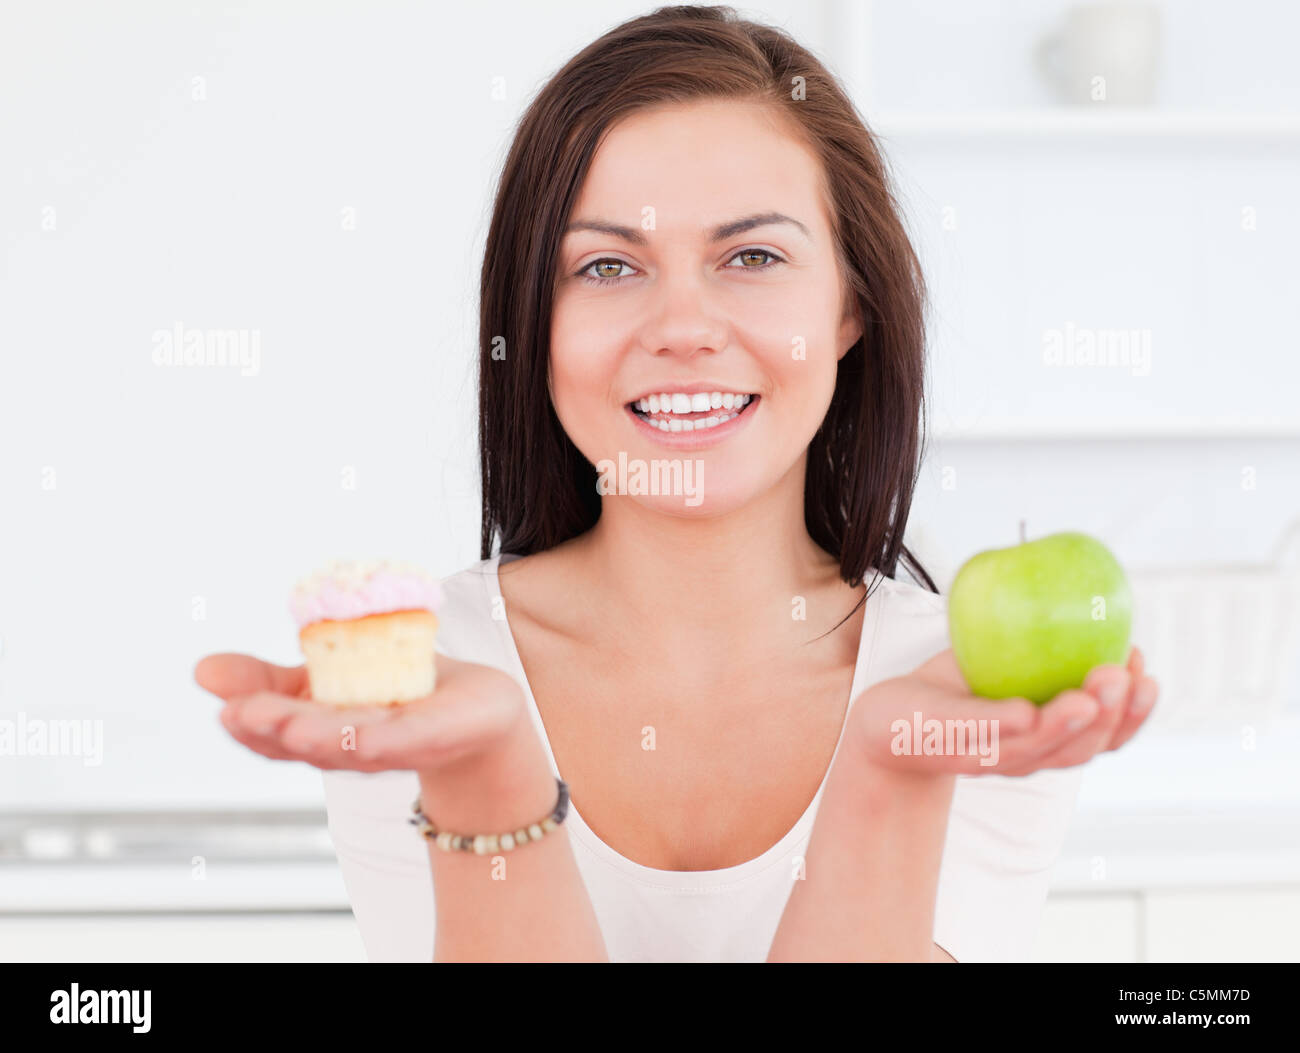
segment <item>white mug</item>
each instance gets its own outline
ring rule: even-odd
[[[1102,0],[1069,8],[1060,29],[1046,36],[1038,46],[1038,60],[1043,73],[1064,102],[1083,105],[1102,103],[1144,105],[1154,102],[1161,22],[1159,6],[1144,0]]]

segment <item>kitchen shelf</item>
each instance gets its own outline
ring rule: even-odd
[[[1099,104],[1096,111],[1081,107],[956,111],[884,110],[865,115],[868,127],[879,136],[898,139],[973,137],[1026,138],[1083,138],[1089,140],[1116,138],[1208,139],[1300,145],[1300,113],[1165,109],[1158,107],[1123,107],[1116,105],[1099,113],[1106,104]]]
[[[1300,423],[1283,421],[1219,421],[1215,420],[1135,424],[1131,422],[1082,425],[1010,420],[992,420],[966,425],[932,425],[927,437],[935,442],[948,443],[981,442],[1035,442],[1154,441],[1300,441]]]

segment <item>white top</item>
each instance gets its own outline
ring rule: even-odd
[[[621,856],[593,833],[571,803],[566,821],[578,868],[586,885],[611,961],[764,961],[795,880],[825,787],[824,779],[808,809],[785,836],[758,857],[729,868],[701,871],[668,871],[649,868]],[[1025,777],[958,776],[938,883],[934,940],[959,962],[1028,960],[1051,873],[1071,820],[1083,767],[1044,770]],[[432,962],[434,941],[434,892],[427,844],[408,821],[420,786],[414,771],[370,773],[326,769],[323,774],[329,828],[369,960]],[[948,646],[946,599],[913,584],[882,578],[867,601],[851,698],[881,680],[906,673]],[[497,667],[513,675],[523,688],[532,721],[547,750],[552,773],[560,774],[505,616],[494,556],[445,580],[437,650],[458,659]]]

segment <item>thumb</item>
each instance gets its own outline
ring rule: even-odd
[[[259,691],[268,691],[291,696],[298,696],[306,683],[305,666],[285,667],[266,662],[249,655],[234,653],[222,653],[204,656],[195,666],[193,676],[199,686],[226,701],[252,694]]]

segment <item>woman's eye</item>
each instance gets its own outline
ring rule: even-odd
[[[617,258],[601,258],[587,265],[578,272],[578,276],[587,283],[597,285],[612,285],[632,276],[636,271],[634,267]],[[772,251],[763,249],[745,249],[735,254],[725,266],[737,269],[761,270],[785,261]]]
[[[736,261],[741,261],[738,265],[739,269],[762,269],[776,262],[783,262],[780,258],[768,250],[756,249],[748,249],[739,251],[726,266],[737,266]]]
[[[626,268],[631,272],[633,268],[621,260],[609,258],[594,261],[579,272],[580,277],[599,284],[616,281],[628,275],[620,273],[621,268]]]

